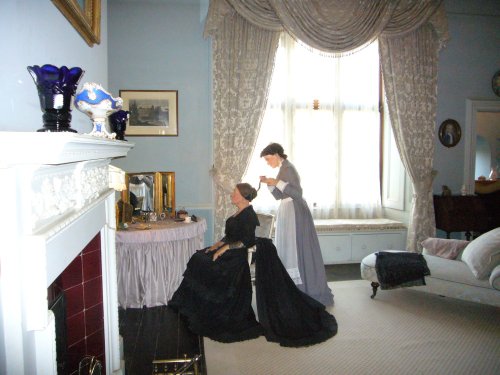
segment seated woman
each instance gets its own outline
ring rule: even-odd
[[[231,342],[247,340],[263,335],[270,341],[278,342],[284,346],[304,346],[319,343],[335,335],[337,331],[337,324],[334,317],[328,313],[323,305],[299,290],[290,278],[280,261],[275,248],[270,239],[255,239],[255,229],[259,224],[257,216],[250,203],[257,196],[257,191],[247,183],[239,183],[230,197],[237,210],[226,222],[224,238],[210,247],[198,251],[190,258],[181,284],[168,304],[186,318],[189,329],[194,333],[222,342]],[[256,262],[256,295],[260,324],[256,319],[251,305],[252,297],[252,289],[250,273],[247,257],[248,248],[257,243]]]

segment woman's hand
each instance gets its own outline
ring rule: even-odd
[[[224,243],[220,241],[216,243],[206,249],[205,252],[206,253],[219,249],[220,247],[224,245]]]
[[[216,261],[218,257],[222,256],[229,248],[229,246],[230,245],[226,244],[220,248],[214,253],[213,257],[213,261]]]
[[[279,180],[274,178],[269,178],[265,176],[260,176],[260,181],[264,183],[265,183],[270,186],[276,186]]]

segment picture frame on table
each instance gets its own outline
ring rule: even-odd
[[[129,112],[129,121],[126,132],[127,136],[178,136],[178,90],[120,90],[119,95],[123,101],[122,109]]]
[[[53,3],[66,18],[87,43],[91,48],[95,44],[100,44],[101,5],[101,0],[52,0]]]

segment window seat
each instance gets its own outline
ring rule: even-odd
[[[376,251],[387,250],[405,250],[406,246],[407,228],[403,223],[389,219],[383,218],[379,219],[340,219],[314,220],[319,240],[324,263],[329,264],[354,263],[360,263],[365,256]]]
[[[392,230],[406,230],[406,226],[402,223],[394,220],[382,218],[375,219],[329,219],[313,220],[318,233],[323,232],[332,232],[369,231]]]

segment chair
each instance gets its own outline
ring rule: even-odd
[[[271,214],[257,213],[257,215],[260,225],[256,229],[255,233],[256,237],[267,238],[272,238],[272,234],[274,229],[275,216]],[[248,260],[250,268],[252,282],[256,281],[255,280],[255,266],[252,262],[253,254],[256,250],[256,244],[248,249]]]

